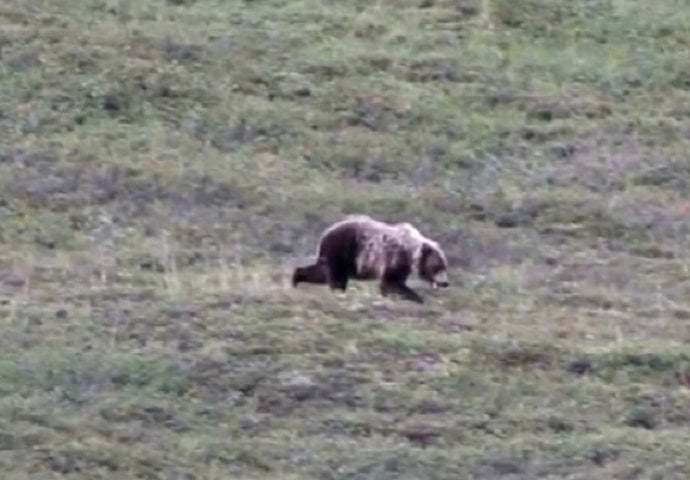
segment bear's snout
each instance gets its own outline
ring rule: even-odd
[[[449,282],[448,279],[446,272],[441,272],[434,276],[432,283],[431,281],[433,289],[441,288],[445,288],[449,286]]]

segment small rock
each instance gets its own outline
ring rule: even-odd
[[[311,96],[311,89],[308,87],[300,87],[294,91],[295,96],[300,97],[306,97]]]
[[[578,359],[571,361],[568,365],[567,370],[572,373],[582,375],[591,371],[593,367],[590,361],[585,359]]]

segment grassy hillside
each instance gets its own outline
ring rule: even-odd
[[[4,0],[0,5],[0,466],[3,479],[335,479],[687,479],[690,475],[690,54],[690,7],[686,0],[381,0],[375,1],[277,0]],[[353,212],[412,222],[444,246],[451,263],[452,288],[436,293],[415,281],[427,303],[416,305],[379,297],[375,285],[359,283],[343,294],[288,284],[292,267],[310,259],[322,227]]]

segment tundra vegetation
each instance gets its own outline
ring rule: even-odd
[[[350,0],[3,0],[0,7],[0,465],[3,479],[447,479],[452,478],[687,479],[690,475],[690,229],[690,7],[686,0]],[[375,286],[359,282],[342,295],[288,285],[291,270],[312,255],[321,229],[347,213],[365,213],[391,221],[409,221],[445,247],[453,286],[436,292],[418,285],[427,302],[421,306],[380,297]]]

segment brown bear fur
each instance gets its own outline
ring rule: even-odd
[[[447,261],[445,254],[436,242],[424,236],[409,223],[388,224],[365,215],[352,215],[332,225],[323,232],[318,245],[316,262],[310,265],[295,268],[291,283],[296,287],[300,282],[316,284],[328,284],[332,290],[339,289],[345,292],[349,279],[362,280],[378,280],[381,294],[386,296],[390,293],[396,293],[408,300],[423,303],[422,297],[404,283],[414,270],[421,279],[427,281],[435,288],[448,286]]]

